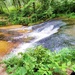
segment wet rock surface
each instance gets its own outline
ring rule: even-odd
[[[38,42],[38,46],[40,44],[41,46],[41,44],[45,47],[53,51],[55,50],[59,51],[57,50],[60,50],[65,47],[71,47],[75,46],[75,39],[67,35],[63,34],[55,34],[51,36],[42,40]]]
[[[0,30],[0,59],[2,55],[3,56],[4,56],[8,54],[12,51],[12,49],[16,48],[18,45],[24,42],[30,42],[31,39],[32,41],[32,37],[27,37],[26,35],[31,32],[31,30],[27,30],[26,27],[18,26],[8,26],[4,27],[1,27]]]
[[[37,45],[41,45],[41,44],[45,47],[53,51],[56,50],[57,50],[57,51],[62,49],[63,48],[67,47],[71,48],[75,48],[75,19],[71,20],[68,19],[63,21],[67,22],[66,23],[66,25],[61,27],[58,32],[46,38],[39,41],[38,41]]]

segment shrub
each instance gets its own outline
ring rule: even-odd
[[[29,22],[29,21],[28,17],[23,17],[25,18],[21,17],[20,22],[19,20],[20,24],[22,24],[24,26],[28,26]]]
[[[47,49],[42,47],[43,46],[38,46],[38,47],[27,50],[25,53],[19,53],[19,55],[22,55],[20,57],[16,56],[7,60],[4,61],[5,65],[6,63],[6,68],[9,75],[66,75],[66,72],[67,68],[72,69],[74,71],[75,71],[75,67],[74,62],[75,64],[74,58],[75,60],[74,54],[75,56],[75,50],[70,50],[67,48],[66,48],[62,50],[57,53],[55,52],[51,52],[51,51]]]
[[[0,21],[0,26],[5,26],[7,24],[6,21]]]
[[[45,21],[49,19],[53,18],[57,16],[57,14],[60,14],[65,13],[63,14],[67,13],[65,14],[70,13],[71,13],[75,12],[75,7],[74,9],[75,2],[72,0],[50,0],[52,1],[48,0],[28,0],[30,1],[26,1],[26,4],[20,8],[19,9],[15,9],[11,11],[9,17],[9,21],[13,23],[14,24],[21,24],[26,25],[24,24],[28,25],[30,22],[30,24],[33,23],[41,21],[39,22],[43,21],[41,20]],[[25,19],[22,19],[23,18]]]
[[[32,24],[33,22],[37,22],[38,21],[37,14],[35,13],[31,15],[31,20]]]

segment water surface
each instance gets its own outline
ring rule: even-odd
[[[0,53],[1,53],[0,56],[6,55],[8,54],[12,55],[13,54],[18,54],[20,52],[25,52],[27,48],[34,47],[32,46],[42,45],[47,48],[51,50],[52,51],[56,50],[57,51],[61,50],[62,48],[69,47],[74,47],[75,45],[75,22],[74,22],[75,20],[73,19],[65,19],[63,20],[51,20],[37,25],[26,27],[25,27],[21,25],[13,26],[1,27],[0,30]]]

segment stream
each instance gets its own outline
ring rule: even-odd
[[[47,48],[51,50],[52,51],[56,51],[54,50],[58,51],[61,50],[61,49],[66,47],[73,48],[75,47],[75,21],[74,23],[75,19],[71,20],[72,19],[66,19],[64,20],[52,20],[36,25],[27,27],[25,26],[20,26],[22,25],[15,26],[1,27],[0,30],[0,47],[1,45],[0,50],[0,57],[2,57],[6,55],[10,56],[10,57],[15,54],[16,55],[20,52],[25,52],[26,50],[27,49],[31,47],[36,47],[34,46],[42,45]]]

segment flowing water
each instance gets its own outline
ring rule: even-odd
[[[61,49],[66,47],[73,48],[75,47],[75,21],[74,23],[75,19],[73,20],[68,20],[70,19],[62,21],[66,23],[65,26],[63,22],[63,24],[59,29],[57,33],[50,36],[46,38],[41,40],[41,41],[38,42],[38,46],[39,44],[42,45],[40,44],[45,45],[43,46],[52,50],[52,51],[56,50],[57,51],[61,50]]]
[[[5,46],[1,45],[0,46],[3,46],[2,49],[2,51],[1,48],[0,49],[0,54],[1,52],[1,51],[3,52],[5,53],[1,55],[5,55],[9,53],[9,55],[18,54],[20,52],[25,52],[27,48],[33,47],[38,45],[42,45],[47,48],[53,51],[55,50],[57,51],[65,47],[74,47],[75,45],[75,33],[74,35],[75,31],[75,24],[74,20],[70,21],[72,20],[64,20],[66,21],[58,20],[50,20],[52,21],[48,21],[37,25],[27,27],[21,26],[14,27],[16,26],[8,27],[10,26],[3,28],[5,27],[1,28],[0,29],[0,41],[1,39],[0,43],[2,44],[3,43],[4,45]],[[4,48],[6,49],[3,49]]]
[[[14,52],[12,53],[18,54],[16,53],[23,52],[28,48],[33,46],[42,44],[41,41],[42,41],[46,44],[47,44],[46,41],[43,40],[49,37],[55,33],[57,33],[60,27],[65,25],[65,23],[59,20],[60,21],[51,21],[45,22],[41,24],[29,27],[28,28],[29,30],[30,28],[32,32],[27,34],[23,34],[22,36],[17,37],[17,39],[22,39],[20,38],[28,37],[26,38],[30,37],[33,39],[28,42],[22,42],[18,47],[13,50]],[[50,41],[49,39],[48,41]],[[47,48],[49,48],[48,46]],[[40,42],[40,43],[39,44],[39,42]],[[44,45],[43,44],[43,46],[44,46]]]

